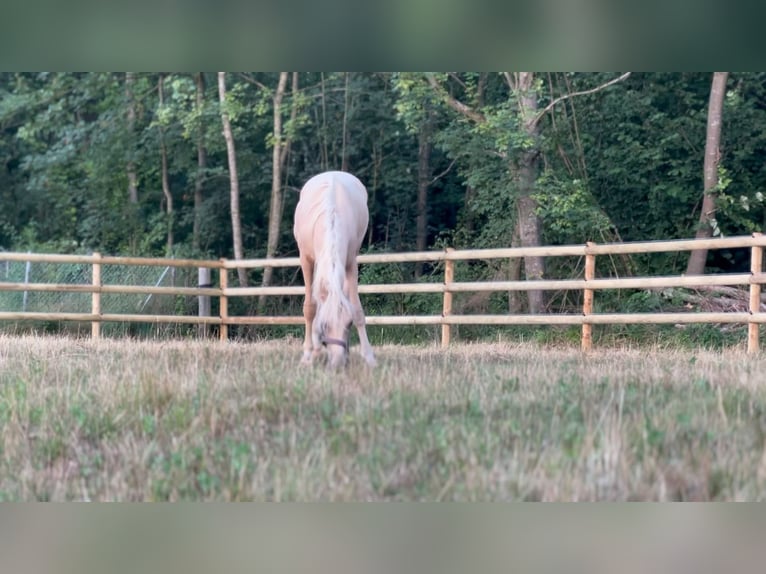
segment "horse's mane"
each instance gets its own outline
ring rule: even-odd
[[[328,325],[330,318],[339,318],[344,310],[350,318],[352,314],[352,305],[342,290],[345,277],[345,251],[347,247],[342,244],[339,227],[342,227],[336,205],[336,189],[334,179],[330,176],[328,186],[322,198],[322,213],[325,223],[325,233],[320,251],[317,255],[314,275],[313,290],[314,299],[318,305],[316,320],[322,325]],[[319,295],[323,290],[327,295],[324,303]]]

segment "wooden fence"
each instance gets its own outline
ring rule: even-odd
[[[441,293],[443,306],[441,315],[367,316],[368,325],[441,325],[442,346],[450,345],[451,325],[582,325],[582,350],[590,350],[592,345],[592,324],[642,324],[735,323],[748,325],[748,352],[756,352],[759,347],[759,325],[766,322],[766,313],[761,310],[761,286],[766,280],[762,265],[766,236],[755,234],[750,236],[711,239],[602,244],[471,250],[455,250],[359,255],[361,264],[384,264],[408,262],[444,262],[444,281],[440,283],[419,283],[360,285],[360,294],[411,293]],[[0,253],[0,261],[11,261],[89,264],[92,268],[92,281],[90,285],[0,282],[0,291],[46,291],[91,293],[91,313],[0,312],[0,321],[52,320],[91,322],[93,338],[99,338],[101,322],[180,323],[218,325],[221,339],[226,341],[230,325],[294,325],[304,323],[300,316],[230,316],[228,299],[235,297],[270,295],[303,295],[303,286],[231,287],[228,280],[230,270],[238,268],[298,267],[299,258],[231,260],[204,260],[152,258],[110,257],[99,255],[63,255],[16,253]],[[711,287],[716,286],[749,286],[749,308],[747,312],[634,313],[601,314],[593,312],[594,292],[607,289],[688,287]],[[752,270],[748,273],[689,276],[635,277],[598,279],[595,275],[597,256],[691,251],[701,249],[750,248]],[[503,315],[459,315],[452,312],[453,293],[466,292],[525,291],[530,290],[583,290],[582,312],[575,314]],[[454,282],[457,261],[519,258],[532,255],[549,257],[578,256],[585,258],[583,279],[511,281]],[[124,314],[101,313],[101,295],[106,293],[176,295],[219,298],[219,316]],[[108,265],[162,266],[200,269],[200,278],[211,276],[207,270],[218,270],[218,286],[174,287],[102,284],[102,268]]]

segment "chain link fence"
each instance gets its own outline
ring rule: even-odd
[[[92,284],[92,264],[3,261],[0,254],[0,282],[27,284],[41,283],[54,284],[88,285]],[[198,313],[198,297],[177,295],[133,294],[102,293],[101,298],[101,312],[106,314],[191,315]],[[78,293],[59,291],[0,291],[0,309],[7,312],[91,313],[91,293]],[[124,265],[104,265],[101,272],[103,285],[157,286],[174,287],[197,287],[197,269],[168,267]],[[102,329],[103,334],[118,334],[139,335],[147,333],[177,333],[190,327],[170,324],[116,324],[104,323]],[[83,331],[83,325],[65,321],[43,321],[36,324],[25,322],[0,324],[0,331],[18,331],[24,329],[40,329],[60,331]]]

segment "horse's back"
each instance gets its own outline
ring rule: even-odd
[[[366,188],[358,178],[349,173],[341,171],[327,171],[314,176],[305,183],[300,193],[300,198],[295,212],[294,225],[294,234],[300,249],[306,248],[309,243],[316,243],[317,235],[322,235],[322,217],[328,204],[326,194],[333,193],[331,204],[342,221],[347,222],[350,241],[357,243],[356,250],[360,246],[367,228],[369,217]]]
[[[347,172],[339,171],[327,171],[314,176],[305,183],[300,193],[300,201],[309,201],[313,198],[321,196],[324,193],[332,186],[336,191],[340,188],[344,193],[354,201],[357,208],[362,204],[364,207],[363,211],[367,212],[367,192],[365,187],[357,177]]]

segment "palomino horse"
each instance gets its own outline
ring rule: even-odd
[[[348,358],[348,337],[351,324],[356,325],[361,345],[361,354],[371,367],[375,364],[374,354],[366,333],[365,318],[358,293],[358,269],[356,259],[368,226],[367,192],[363,184],[353,175],[338,170],[315,175],[302,188],[295,213],[293,232],[298,245],[305,286],[305,297],[303,309],[306,326],[302,362],[310,364],[324,346],[327,350],[330,366],[337,367],[345,365]]]

